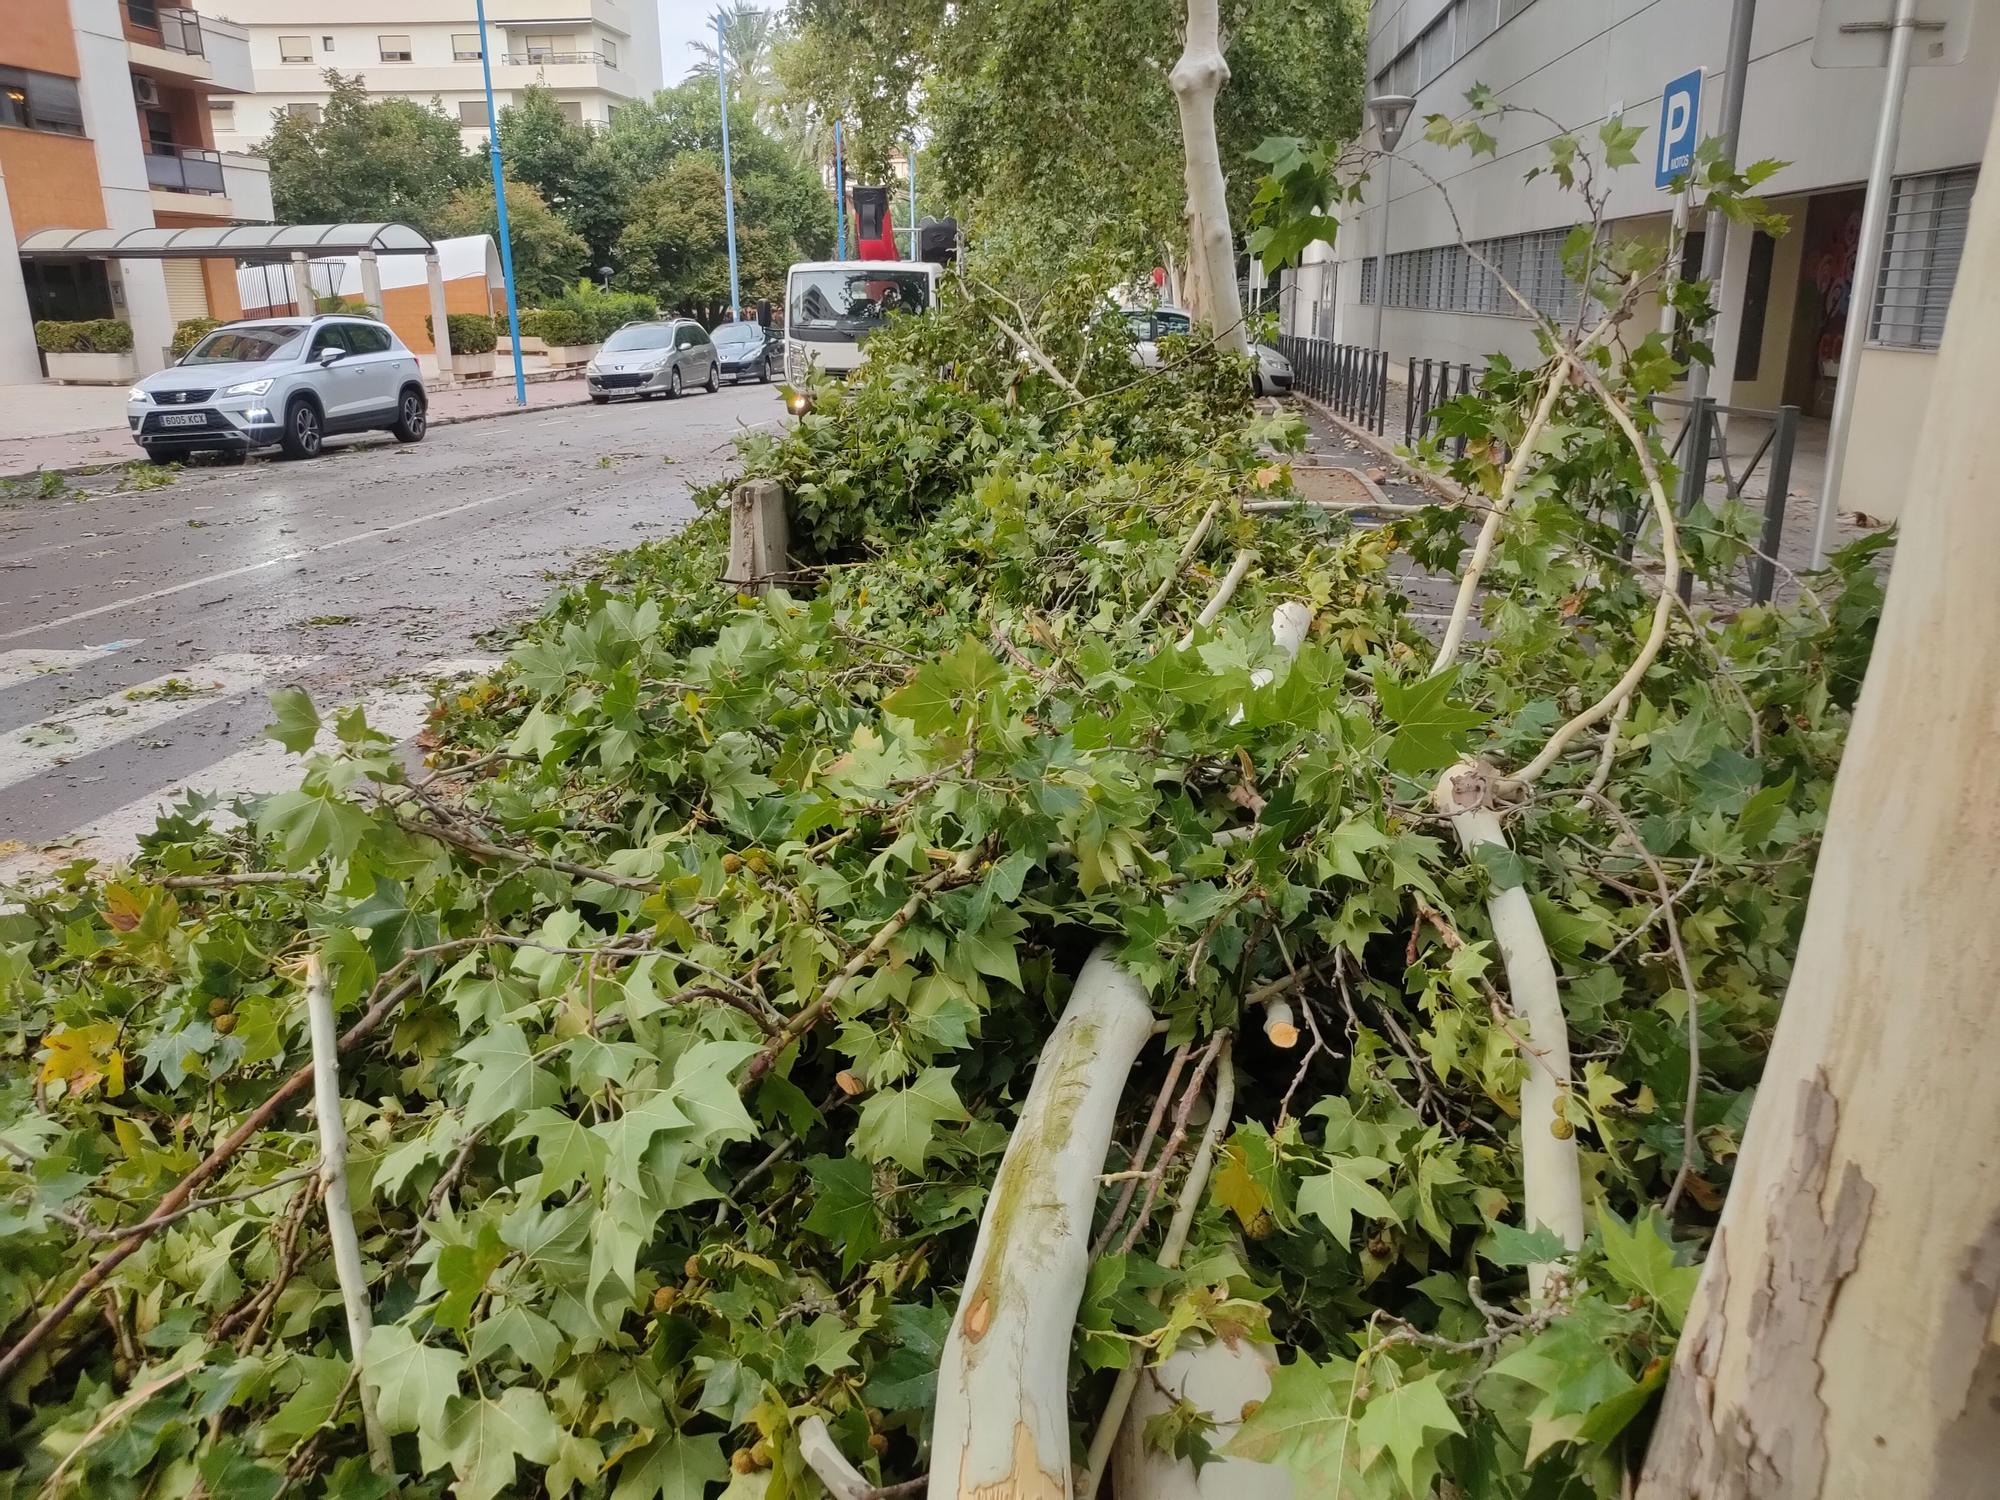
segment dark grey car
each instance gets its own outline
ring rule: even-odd
[[[657,395],[676,397],[696,385],[712,392],[720,387],[720,366],[715,347],[700,324],[688,319],[671,319],[627,324],[612,333],[586,368],[587,387],[592,401],[601,405],[616,397],[636,396],[647,400]]]
[[[712,332],[711,337],[719,355],[722,378],[733,383],[748,381],[768,383],[782,363],[782,344],[757,322],[720,323]]]

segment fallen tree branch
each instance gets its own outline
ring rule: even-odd
[[[316,953],[308,958],[305,994],[313,1061],[315,1107],[321,1150],[320,1181],[336,1275],[341,1290],[353,1367],[362,1370],[372,1323],[365,1270],[348,1194],[346,1167],[348,1140],[342,1109],[331,983],[324,960]],[[361,1407],[371,1470],[380,1475],[392,1475],[396,1471],[387,1433],[378,1417],[373,1393],[364,1379],[361,1388]]]
[[[1180,649],[1185,649],[1193,643],[1194,629],[1211,627],[1235,593],[1257,556],[1255,549],[1243,548],[1237,551],[1228,570],[1217,588],[1196,619],[1195,625],[1178,642]]]
[[[1100,946],[1083,966],[1062,1016],[1042,1052],[986,1207],[940,1363],[928,1494],[932,1500],[959,1500],[965,1496],[1069,1497],[1071,1476],[1068,1375],[1076,1315],[1087,1271],[1089,1226],[1122,1090],[1135,1058],[1152,1031],[1153,1017],[1144,988]]]
[[[896,936],[907,926],[931,895],[967,879],[979,856],[981,845],[960,851],[951,864],[922,881],[899,910],[875,932],[868,943],[825,985],[818,997],[794,1015],[751,1060],[739,1089],[746,1093],[759,1082],[786,1049],[814,1029],[829,1014],[850,983],[881,956]]]
[[[1168,575],[1137,611],[1131,622],[1134,627],[1143,625],[1159,607],[1180,579],[1198,551],[1225,502],[1223,498],[1217,498],[1209,506],[1198,521]]]
[[[314,1081],[314,1066],[309,1062],[289,1076],[272,1095],[241,1121],[208,1155],[162,1198],[153,1215],[83,1273],[64,1296],[0,1358],[0,1386],[10,1379],[30,1356],[116,1268],[140,1248],[155,1229],[148,1226],[185,1204],[197,1188],[214,1176],[244,1144]],[[338,1050],[345,1052],[372,1033],[420,983],[413,975],[387,991],[339,1039]]]
[[[1210,1116],[1182,1189],[1157,1262],[1163,1269],[1176,1269],[1207,1185],[1218,1143],[1232,1115],[1235,1085],[1230,1032],[1217,1033],[1215,1094]],[[1085,1470],[1076,1487],[1077,1500],[1094,1500],[1142,1367],[1136,1358],[1119,1372],[1088,1450]],[[1156,1307],[1162,1298],[1161,1286],[1147,1288],[1146,1298]]]
[[[501,845],[433,823],[419,823],[398,817],[397,822],[408,832],[438,840],[475,856],[506,859],[545,867],[583,879],[599,882],[619,888],[649,893],[658,889],[660,882],[630,877],[574,862]]]
[[[82,1454],[118,1421],[162,1391],[171,1387],[203,1367],[196,1363],[183,1366],[158,1379],[137,1388],[110,1405],[76,1445],[66,1453],[43,1485],[40,1495],[46,1498],[58,1494],[62,1478]]]
[[[1091,1257],[1093,1261],[1102,1257],[1123,1221],[1140,1180],[1149,1176],[1147,1158],[1165,1117],[1166,1109],[1190,1052],[1189,1044],[1182,1044],[1173,1054],[1166,1077],[1156,1097],[1150,1114],[1132,1158],[1133,1170],[1121,1176],[1122,1186],[1111,1211],[1093,1243]]]

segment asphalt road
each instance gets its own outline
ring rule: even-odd
[[[262,791],[294,783],[298,767],[260,734],[272,688],[302,685],[322,709],[361,700],[374,722],[401,736],[420,728],[428,681],[493,659],[492,631],[535,613],[557,575],[587,553],[670,533],[692,515],[691,491],[722,476],[733,460],[732,435],[782,420],[773,387],[746,386],[677,400],[559,408],[439,428],[415,446],[378,439],[336,440],[319,461],[191,470],[159,489],[119,493],[108,479],[83,494],[0,503],[0,876],[52,859],[39,847],[67,836],[70,847],[116,858],[159,805],[181,789]]]

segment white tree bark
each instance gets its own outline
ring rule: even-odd
[[[1070,1500],[1071,1472],[1067,1374],[1076,1314],[1087,1270],[1091,1221],[1122,1090],[1138,1052],[1152,1032],[1153,1017],[1144,989],[1100,948],[1087,960],[1057,1027],[1045,1045],[985,1211],[940,1366],[928,1500]]]
[[[342,1293],[353,1365],[359,1371],[372,1326],[367,1278],[348,1195],[346,1176],[347,1140],[339,1081],[338,1046],[329,975],[322,959],[316,953],[308,959],[306,997],[314,1070],[315,1109],[321,1148],[320,1178],[336,1275]],[[378,1419],[373,1389],[363,1380],[359,1386],[362,1415],[373,1470],[380,1475],[395,1473],[389,1440]]]
[[[1520,1126],[1527,1224],[1549,1228],[1572,1250],[1581,1245],[1584,1233],[1578,1151],[1572,1130],[1559,1119],[1559,1104],[1570,1085],[1571,1071],[1566,1021],[1561,1005],[1557,976],[1525,886],[1518,885],[1493,893],[1486,902],[1489,920],[1503,960],[1510,998],[1527,1035],[1519,1039],[1525,1068]],[[1463,761],[1446,772],[1436,787],[1434,803],[1448,818],[1469,860],[1481,844],[1508,848],[1501,822],[1489,803],[1493,780],[1487,768]],[[1539,1262],[1528,1267],[1531,1297],[1538,1302],[1545,1298],[1550,1266]]]
[[[1295,1490],[1288,1469],[1240,1458],[1215,1458],[1196,1472],[1192,1466],[1145,1444],[1144,1423],[1171,1408],[1176,1397],[1209,1414],[1216,1426],[1207,1439],[1220,1450],[1241,1426],[1246,1407],[1269,1398],[1276,1357],[1270,1347],[1243,1340],[1235,1344],[1195,1340],[1179,1348],[1137,1387],[1112,1455],[1113,1490],[1120,1497],[1143,1497],[1147,1500],[1292,1500]]]
[[[1184,145],[1189,237],[1189,310],[1195,319],[1211,328],[1221,347],[1243,356],[1249,349],[1235,267],[1235,255],[1215,122],[1216,99],[1229,74],[1221,43],[1218,0],[1189,0],[1184,50],[1168,78],[1177,102]]]
[[[2000,1011],[2000,795],[2000,596],[1990,574],[2000,550],[2000,461],[1990,437],[1993,391],[2000,386],[2000,187],[1985,181],[1973,201],[1970,229],[1907,496],[1887,602],[1837,782],[1794,971],[1724,1211],[1678,1354],[1640,1489],[1641,1500],[1817,1500],[1876,1495],[1904,1500],[1967,1500],[1994,1495],[2000,1459]],[[1987,152],[2000,160],[2000,127]]]

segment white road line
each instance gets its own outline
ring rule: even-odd
[[[9,786],[253,690],[273,679],[291,674],[314,657],[222,655],[168,675],[81,703],[52,717],[0,736],[0,789]]]
[[[118,600],[37,624],[0,633],[0,642],[30,635],[256,572],[321,553],[345,547],[512,498],[528,492],[531,486],[524,486],[353,534],[331,541]]]
[[[261,740],[75,829],[47,847],[0,858],[0,883],[19,882],[86,856],[110,865],[127,860],[137,851],[139,838],[153,828],[161,814],[191,791],[213,792],[228,796],[261,797],[298,786],[304,762],[273,741]],[[423,689],[395,688],[377,692],[359,701],[370,726],[401,743],[425,728],[432,696]],[[499,666],[499,658],[454,658],[427,662],[418,675],[427,680],[482,674]],[[336,712],[322,704],[322,728],[314,748],[327,751],[338,744],[332,727]],[[235,821],[225,809],[216,809],[207,814],[214,826],[224,829]]]
[[[24,650],[0,652],[0,689],[28,680],[69,671],[93,661],[104,660],[118,650],[138,644],[138,639],[85,648],[40,651]]]

